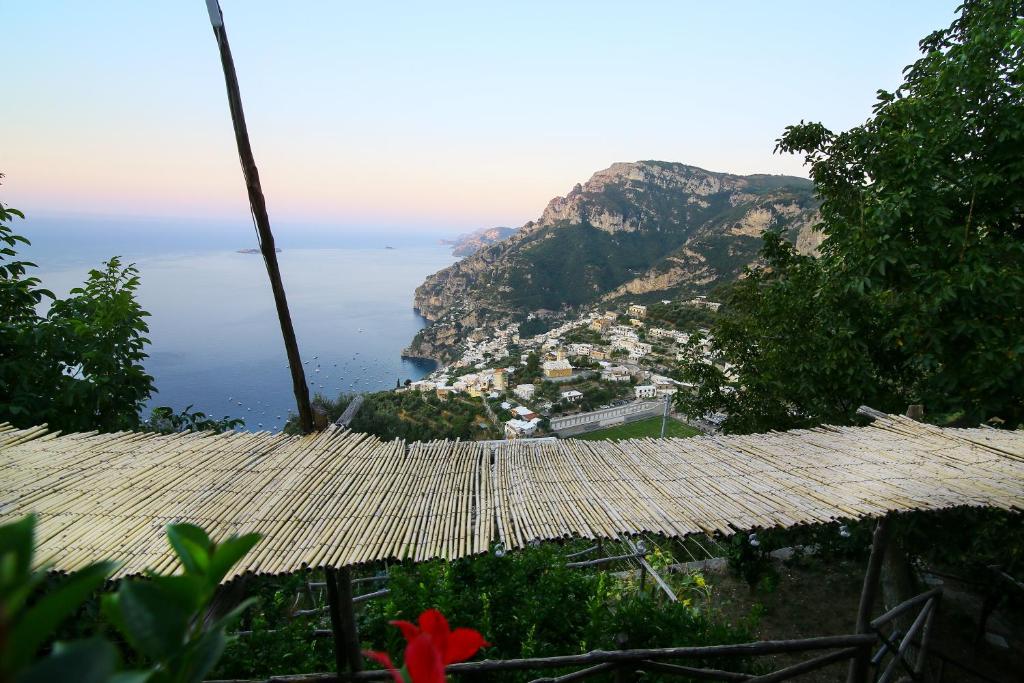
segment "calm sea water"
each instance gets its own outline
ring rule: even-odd
[[[279,430],[295,406],[280,330],[262,256],[220,249],[173,255],[132,255],[141,271],[140,303],[150,313],[151,345],[146,366],[159,391],[151,403],[180,409],[190,404],[209,415],[245,418],[247,429]],[[397,381],[421,378],[434,367],[429,362],[403,360],[399,354],[425,322],[412,309],[413,291],[425,276],[453,262],[447,247],[423,246],[388,248],[287,249],[278,256],[310,391],[326,395],[393,388]],[[81,283],[99,260],[37,259],[44,284],[60,296]]]

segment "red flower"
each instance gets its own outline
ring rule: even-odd
[[[407,621],[395,621],[389,622],[401,630],[407,642],[405,654],[405,666],[413,683],[441,683],[445,682],[444,669],[447,664],[463,661],[475,655],[481,647],[489,645],[475,629],[459,628],[452,631],[445,617],[437,609],[430,609],[420,615],[417,625]],[[402,683],[402,679],[386,653],[369,651],[365,653],[390,671],[396,683]]]

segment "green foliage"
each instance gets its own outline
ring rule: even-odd
[[[765,233],[764,267],[754,269],[726,292],[724,309],[712,326],[713,342],[710,359],[705,356],[703,335],[695,334],[684,348],[679,378],[695,386],[693,392],[679,392],[675,399],[682,413],[697,416],[724,411],[728,416],[722,428],[728,432],[748,433],[832,423],[848,423],[859,405],[870,405],[878,409],[899,411],[909,400],[900,380],[899,365],[886,348],[870,344],[872,339],[884,333],[885,320],[877,317],[862,296],[843,294],[828,286],[822,262],[810,256],[802,256],[776,233]],[[723,370],[726,363],[734,365],[740,377],[732,381]]]
[[[58,628],[92,598],[116,567],[111,561],[91,564],[48,587],[45,568],[33,569],[35,519],[31,516],[0,527],[0,680],[27,683],[72,680],[88,683],[133,683],[152,682],[199,683],[214,666],[228,643],[226,631],[253,601],[246,601],[219,619],[205,618],[218,584],[259,538],[254,534],[229,538],[219,545],[212,542],[201,528],[186,524],[170,525],[167,536],[185,570],[177,576],[150,574],[145,578],[123,581],[116,593],[102,596],[103,613],[121,633],[138,657],[136,670],[120,670],[118,647],[102,636],[53,642]]]
[[[779,579],[776,563],[770,556],[771,552],[784,548],[792,549],[793,555],[787,562],[795,564],[828,566],[841,559],[864,559],[870,546],[876,522],[872,519],[841,524],[817,525],[777,529],[757,530],[755,544],[753,534],[736,533],[724,543],[725,555],[733,573],[747,582],[752,591],[765,592],[773,591]]]
[[[244,419],[226,417],[219,419],[212,418],[200,411],[192,411],[192,404],[177,413],[172,408],[164,406],[152,409],[150,418],[143,426],[144,430],[166,434],[182,432],[206,431],[217,433],[234,430],[243,427],[245,423]]]
[[[454,626],[467,626],[479,630],[493,646],[484,651],[487,658],[539,657],[605,648],[615,650],[619,633],[629,633],[629,646],[642,647],[741,642],[751,639],[748,630],[724,625],[709,607],[711,590],[699,575],[665,574],[682,601],[674,604],[662,599],[651,583],[642,592],[635,577],[594,570],[565,567],[565,553],[587,547],[580,541],[561,547],[552,543],[505,554],[493,553],[448,562],[402,563],[388,569],[390,595],[366,603],[358,614],[360,635],[364,647],[396,653],[404,648],[400,633],[387,622],[396,619],[415,619],[425,609],[436,606]],[[329,670],[333,665],[332,651],[326,643],[307,637],[313,625],[300,619],[289,621],[285,615],[299,587],[293,578],[261,580],[260,594],[278,604],[264,603],[263,615],[254,620],[252,637],[235,641],[215,675],[222,677],[253,677],[313,670]],[[493,680],[524,681],[537,677],[524,672],[493,676]],[[274,634],[261,633],[261,629],[275,629]],[[305,580],[318,580],[314,574]]]
[[[563,342],[567,344],[574,343],[588,343],[598,345],[605,343],[600,333],[585,326],[582,326],[571,329],[563,338]]]
[[[1002,510],[963,507],[931,512],[915,512],[899,516],[896,531],[908,553],[932,564],[951,568],[964,575],[983,580],[986,566],[998,565],[1012,575],[1019,576],[1024,569],[1024,515]]]
[[[716,361],[735,365],[740,379],[733,384],[694,355],[687,364],[691,379],[709,383],[693,398],[683,398],[682,407],[692,412],[727,410],[726,430],[750,431],[832,421],[849,423],[859,402],[885,410],[901,410],[909,403],[923,403],[932,419],[976,424],[996,416],[1015,426],[1024,418],[1024,263],[1024,7],[1019,0],[970,0],[952,25],[920,41],[922,57],[906,69],[904,83],[894,92],[880,91],[870,120],[850,130],[836,134],[816,122],[788,127],[777,149],[805,154],[821,203],[821,228],[826,237],[818,261],[799,257],[771,236],[765,246],[766,267],[758,269],[730,295],[725,315],[713,327]]]
[[[103,597],[103,613],[122,635],[133,650],[153,667],[148,682],[199,683],[213,669],[229,642],[226,632],[255,601],[250,597],[222,616],[208,619],[206,612],[220,583],[234,566],[259,540],[257,533],[230,537],[219,544],[213,542],[201,528],[187,523],[168,526],[167,536],[183,568],[182,574],[168,576],[151,574],[145,578],[123,581],[117,593]]]
[[[488,420],[482,398],[459,394],[453,395],[446,401],[439,399],[434,392],[405,391],[401,392],[385,391],[363,394],[364,403],[349,426],[353,431],[372,434],[386,440],[399,439],[410,441],[427,441],[436,439],[457,438],[472,440],[497,437],[497,431]],[[343,395],[333,400],[318,395],[313,401],[325,408],[331,421],[337,420],[354,397],[350,395]],[[297,433],[295,419],[290,419],[284,430],[289,433]]]
[[[537,236],[523,251],[522,257],[528,260],[530,266],[510,271],[507,285],[512,291],[503,291],[503,297],[518,310],[552,309],[559,310],[564,306],[577,306],[594,301],[602,294],[635,277],[686,241],[687,232],[638,231],[609,233],[586,225],[560,225],[540,231]]]
[[[547,332],[556,325],[557,321],[551,318],[532,317],[534,318],[525,319],[519,323],[519,334],[521,338],[529,338]]]
[[[583,412],[599,409],[602,405],[606,405],[617,399],[633,398],[632,384],[597,380],[588,380],[581,383],[575,383],[571,385],[562,385],[560,391],[576,389],[584,394],[577,404]],[[581,365],[574,362],[574,367],[585,367]]]
[[[0,651],[0,680],[9,681],[81,680],[106,681],[113,675],[117,657],[111,646],[95,647],[85,641],[66,642],[45,657],[38,657],[40,650],[60,624],[74,612],[99,588],[114,569],[110,562],[92,564],[68,576],[39,600],[32,601],[35,592],[45,583],[46,569],[33,569],[35,518],[30,516],[16,522],[0,526]]]
[[[527,360],[520,383],[528,383],[539,378],[541,374],[541,364],[540,357],[535,351],[531,351],[527,356]]]
[[[100,269],[92,270],[84,286],[73,289],[67,299],[55,299],[52,293],[39,287],[39,279],[26,274],[35,264],[17,259],[17,245],[28,244],[28,239],[14,233],[10,223],[23,214],[0,204],[0,387],[0,419],[22,427],[45,422],[52,428],[73,431],[130,429],[139,426],[139,413],[153,391],[153,381],[143,368],[148,329],[145,319],[148,315],[134,299],[139,283],[138,270],[114,257]],[[45,318],[35,311],[46,297],[53,300]]]
[[[682,301],[672,301],[666,304],[659,301],[648,305],[647,322],[656,326],[661,326],[682,331],[694,331],[701,328],[709,327],[718,317],[717,313],[705,308],[699,308]]]

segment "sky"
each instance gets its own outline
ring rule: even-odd
[[[654,159],[682,162],[721,172],[807,174],[799,158],[772,154],[783,127],[806,118],[843,130],[866,120],[878,89],[898,86],[902,68],[917,58],[917,40],[953,21],[957,0],[656,2],[348,2],[221,0],[253,146],[273,222],[331,232],[387,231],[447,234],[496,225],[517,226],[538,217],[548,201],[614,162]],[[6,0],[0,4],[0,80],[4,93],[0,111],[0,200],[33,216],[61,219],[229,222],[250,220],[234,142],[219,59],[204,0],[112,1]]]

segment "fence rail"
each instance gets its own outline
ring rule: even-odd
[[[740,644],[644,649],[596,650],[584,654],[522,659],[488,660],[452,664],[445,668],[448,675],[457,676],[506,671],[547,670],[583,666],[580,670],[555,677],[537,678],[533,683],[580,680],[612,670],[624,675],[620,680],[627,680],[637,670],[648,670],[713,680],[766,683],[785,680],[839,661],[860,656],[867,657],[877,640],[873,634],[826,636],[792,640],[760,641]],[[756,675],[668,662],[663,660],[742,658],[821,651],[834,651],[765,675]],[[383,670],[349,672],[340,676],[330,673],[272,677],[262,680],[266,683],[331,683],[345,681],[391,681],[391,674]],[[253,681],[227,680],[210,683],[254,683]]]

